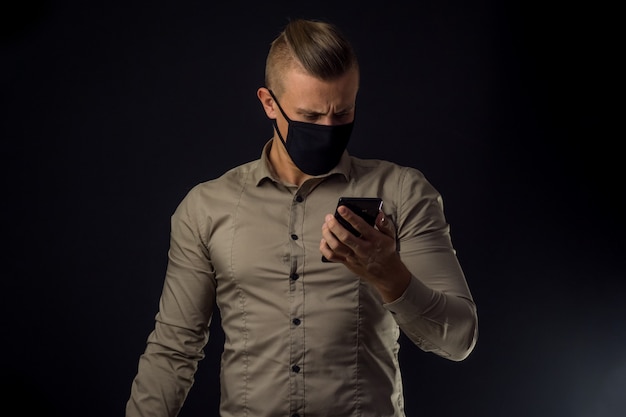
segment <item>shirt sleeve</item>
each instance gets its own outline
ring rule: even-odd
[[[130,397],[126,407],[126,417],[168,416],[173,417],[178,414],[193,383],[198,363],[204,356],[203,349],[208,341],[210,321],[215,303],[215,274],[209,258],[207,244],[202,240],[210,226],[209,220],[197,215],[193,197],[191,193],[180,203],[171,220],[170,248],[168,254],[168,264],[154,329],[148,337],[146,348],[139,361],[137,374],[132,384]]]
[[[428,351],[451,360],[459,361],[465,359],[471,352],[476,344],[478,333],[478,320],[476,308],[463,271],[460,265],[451,241],[450,230],[444,215],[442,197],[419,171],[407,167],[399,185],[397,199],[398,203],[394,215],[397,229],[398,249],[403,261],[413,275],[410,284],[400,298],[384,305],[389,310],[405,335],[424,351]]]

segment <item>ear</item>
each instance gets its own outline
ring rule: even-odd
[[[271,95],[268,89],[264,87],[262,87],[257,90],[257,96],[261,103],[266,114],[268,118],[273,119],[277,118],[276,112],[274,106],[274,100]]]

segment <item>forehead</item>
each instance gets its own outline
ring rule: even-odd
[[[307,73],[301,68],[293,67],[285,72],[283,78],[283,93],[281,103],[284,101],[303,107],[311,106],[315,107],[322,106],[348,106],[354,104],[358,90],[359,82],[359,73],[356,68],[351,70],[339,77],[331,80],[324,80],[314,77]]]

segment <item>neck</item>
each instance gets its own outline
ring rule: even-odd
[[[276,134],[273,139],[269,154],[269,160],[278,178],[285,183],[293,184],[299,187],[308,179],[312,177],[311,176],[300,171],[295,165],[291,159],[282,143],[280,143],[280,139]]]

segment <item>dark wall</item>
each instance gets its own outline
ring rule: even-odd
[[[1,329],[2,397],[42,416],[121,416],[156,311],[165,269],[170,214],[190,187],[258,156],[272,128],[254,94],[263,83],[264,58],[270,42],[290,17],[324,18],[338,24],[353,41],[361,60],[362,78],[355,131],[349,149],[356,156],[384,158],[421,169],[443,195],[453,239],[478,306],[481,334],[475,351],[465,362],[453,363],[423,352],[401,339],[408,416],[611,417],[626,412],[622,393],[626,378],[626,335],[623,152],[618,150],[621,128],[611,128],[616,53],[611,9],[579,9],[568,3],[421,1],[408,6],[358,2],[258,2],[251,4],[178,1],[32,2],[3,11],[0,76],[3,222]],[[214,332],[182,416],[216,415],[220,342],[219,327]]]

